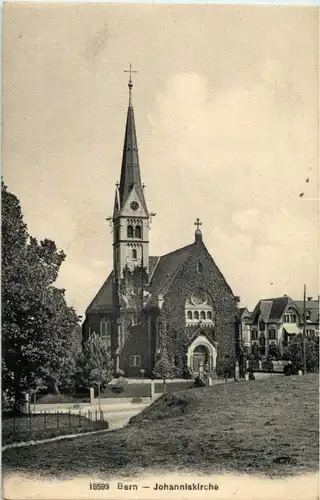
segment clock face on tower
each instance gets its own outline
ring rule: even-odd
[[[135,211],[139,208],[139,204],[135,201],[132,201],[130,207],[131,205],[131,209]]]

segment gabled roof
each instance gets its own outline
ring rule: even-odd
[[[204,335],[211,343],[215,342],[214,339],[214,327],[212,326],[204,326],[200,324],[198,328],[197,328],[189,339],[188,342],[189,346],[198,336]]]
[[[150,281],[148,289],[149,295],[149,299],[145,306],[146,310],[158,306],[158,295],[166,293],[169,289],[177,274],[186,261],[191,255],[194,248],[200,243],[196,241],[191,244],[159,257],[153,256],[149,256],[149,275]],[[114,311],[113,300],[113,271],[109,276],[87,309],[86,314],[101,312]],[[219,272],[219,270],[213,260],[213,263]],[[220,273],[222,278],[224,279],[223,275]]]
[[[180,267],[185,261],[190,254],[191,249],[193,245],[187,246],[160,257],[154,256],[149,256],[149,275],[151,279],[149,287],[150,298],[147,305],[150,307],[157,305],[157,294],[164,293],[171,283]],[[93,313],[109,311],[113,311],[113,271],[112,271],[87,309],[86,313]]]
[[[164,294],[167,290],[175,277],[178,271],[190,255],[194,244],[190,244],[190,245],[183,247],[158,258],[158,260],[155,268],[151,277],[149,288],[150,298],[145,308],[149,308],[157,305],[157,295],[161,293]]]
[[[253,323],[257,323],[260,314],[265,322],[276,322],[280,320],[285,309],[289,304],[294,306],[292,299],[286,296],[283,297],[266,299],[264,299],[259,301],[254,310],[251,318]]]
[[[251,317],[251,315],[252,313],[246,308],[248,307],[242,307],[238,309],[239,313],[239,318],[241,318],[245,315],[249,316],[247,317]]]
[[[262,300],[260,304],[260,311],[262,318],[264,322],[268,322],[269,321],[271,310],[272,312],[273,301],[267,300]]]
[[[260,314],[265,322],[276,322],[280,321],[283,314],[285,310],[288,306],[296,308],[301,319],[303,315],[303,304],[304,304],[302,300],[294,300],[287,296],[284,297],[265,299],[259,301],[254,310],[252,314],[252,323],[256,323]],[[311,312],[311,322],[316,324],[318,319],[319,313],[319,300],[311,300],[306,302],[306,310]]]
[[[110,313],[113,309],[113,271],[112,271],[86,310],[86,314],[110,311]]]
[[[317,323],[319,320],[319,301],[317,300],[307,300],[305,304],[306,310],[306,311],[310,311],[310,319],[312,323]],[[302,300],[294,300],[294,304],[296,305],[301,316],[301,318],[303,317],[304,301]]]

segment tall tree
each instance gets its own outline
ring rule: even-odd
[[[153,372],[154,376],[163,380],[163,386],[164,384],[163,392],[166,393],[166,384],[167,380],[173,379],[176,375],[177,369],[171,356],[168,354],[167,349],[163,348],[160,359],[156,363]]]
[[[97,334],[93,334],[84,344],[82,353],[80,355],[77,362],[79,378],[82,384],[87,387],[93,386],[98,388],[99,398],[100,400],[100,389],[105,386],[111,381],[113,374],[113,363],[110,351],[104,339]]]
[[[60,290],[53,285],[58,276],[60,267],[65,258],[65,254],[57,249],[53,241],[46,239],[40,242],[29,236],[23,217],[19,201],[2,182],[2,340],[3,392],[6,397],[14,401],[15,409],[19,408],[25,393],[30,389],[36,390],[39,385],[47,384],[59,385],[61,375],[65,373],[66,361],[70,354],[71,335],[79,320],[74,310],[67,306],[64,296],[64,290]]]
[[[305,337],[305,344],[306,366],[307,372],[319,372],[319,337],[315,334]],[[284,358],[292,361],[294,364],[302,369],[303,367],[302,335],[300,334],[294,336],[284,353]]]

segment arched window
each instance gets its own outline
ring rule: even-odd
[[[135,238],[141,239],[142,232],[141,230],[141,226],[139,225],[135,227]]]
[[[132,257],[133,259],[137,259],[137,251],[138,250],[134,249],[132,251]]]
[[[111,346],[111,323],[109,319],[107,318],[102,318],[100,322],[100,334],[101,338],[105,339],[108,348],[112,347]]]
[[[131,225],[130,224],[127,228],[127,237],[129,238],[133,238],[133,226]]]
[[[212,298],[205,290],[201,289],[195,289],[190,295],[187,299],[185,303],[185,319],[187,325],[195,325],[201,320],[203,324],[213,325],[213,319],[214,315]]]

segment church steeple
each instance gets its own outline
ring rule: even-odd
[[[144,186],[141,181],[139,158],[133,106],[132,103],[132,91],[133,85],[131,76],[133,71],[130,64],[130,77],[128,85],[129,91],[129,103],[128,107],[121,169],[120,182],[116,187],[113,217],[113,231],[114,239],[113,243],[114,251],[114,273],[116,280],[120,280],[123,275],[124,267],[146,269],[148,274],[149,257],[148,259],[149,232],[149,213],[146,204],[144,194]]]
[[[119,196],[121,207],[122,207],[127,199],[134,185],[143,204],[146,209],[141,180],[138,147],[133,106],[132,101],[132,90],[133,86],[132,77],[132,73],[137,71],[131,70],[131,63],[129,71],[130,75],[128,84],[129,92],[129,103],[128,107],[124,142],[119,191]]]

